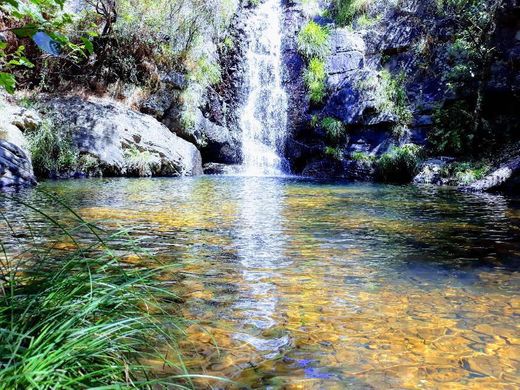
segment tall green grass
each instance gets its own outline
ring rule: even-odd
[[[133,254],[141,261],[130,266],[124,259],[133,243],[124,231],[110,235],[85,221],[71,209],[62,205],[62,216],[41,209],[24,200],[6,199],[2,196],[0,207],[5,203],[32,212],[24,235],[20,235],[20,231],[8,217],[4,217],[4,225],[12,234],[12,242],[1,244],[0,271],[0,389],[71,389],[92,388],[115,389],[138,388],[192,388],[191,376],[187,371],[177,350],[177,338],[181,335],[184,322],[175,309],[177,298],[158,277],[160,273],[170,271],[164,266],[150,265],[152,260],[142,253]],[[44,240],[39,236],[44,232],[50,236],[52,231],[60,232],[54,239]],[[70,217],[66,223],[61,222],[65,213]],[[168,377],[159,372],[171,372]]]

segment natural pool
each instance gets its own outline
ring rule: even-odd
[[[142,245],[165,261],[178,263],[182,278],[173,287],[185,298],[184,315],[199,324],[190,326],[182,346],[190,368],[201,373],[227,377],[247,387],[259,388],[350,389],[418,389],[445,388],[514,389],[520,387],[520,272],[520,198],[497,195],[467,194],[435,187],[324,184],[290,178],[204,177],[176,179],[103,179],[44,183],[39,188],[57,194],[89,220],[102,220],[105,226],[137,226],[131,234],[143,239]],[[234,386],[213,382],[214,388]],[[34,193],[29,190],[21,196],[30,199]]]

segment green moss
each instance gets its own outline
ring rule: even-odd
[[[360,151],[356,151],[352,153],[351,158],[354,161],[361,162],[365,163],[363,162],[371,163],[375,161],[375,157],[365,152]]]

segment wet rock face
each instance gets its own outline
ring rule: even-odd
[[[136,175],[134,164],[128,159],[128,150],[136,157],[141,157],[150,176],[189,176],[202,174],[202,162],[200,153],[194,145],[180,138],[153,117],[136,112],[111,102],[101,102],[87,101],[78,97],[50,99],[44,103],[46,111],[53,119],[55,123],[67,126],[71,129],[73,141],[80,154],[90,155],[98,160],[100,171],[107,176],[115,176]]]

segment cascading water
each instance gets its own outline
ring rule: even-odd
[[[287,95],[282,86],[281,73],[282,68],[281,51],[281,7],[280,0],[268,0],[258,7],[250,22],[251,30],[251,37],[246,59],[248,68],[247,87],[247,101],[242,111],[240,121],[242,132],[243,174],[253,176],[277,176],[283,174],[283,160],[281,156],[287,128]]]

